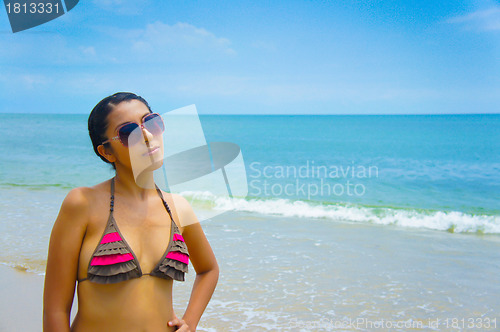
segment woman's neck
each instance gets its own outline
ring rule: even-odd
[[[156,195],[156,187],[154,181],[153,172],[142,173],[135,179],[133,172],[122,172],[117,169],[115,177],[115,188],[119,188],[119,191],[124,192],[140,200],[146,199],[149,195],[153,194]]]

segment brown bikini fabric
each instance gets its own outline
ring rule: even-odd
[[[137,258],[120,231],[113,216],[114,196],[114,177],[111,181],[111,191],[110,214],[104,231],[100,241],[93,254],[88,266],[87,277],[77,281],[81,282],[87,280],[102,284],[109,284],[116,283],[140,277],[144,275],[148,275],[165,279],[171,279],[181,281],[185,281],[184,276],[188,271],[189,253],[183,238],[177,226],[174,221],[169,207],[164,199],[160,190],[156,185],[156,189],[171,219],[171,224],[170,237],[167,248],[161,259],[155,267],[150,273],[143,273]]]

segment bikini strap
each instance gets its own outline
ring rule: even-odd
[[[115,180],[114,176],[111,180],[111,189],[110,206],[110,212],[112,213],[114,209],[114,178]]]
[[[164,199],[163,195],[161,191],[155,183],[155,185],[156,189],[159,195],[162,200],[163,204],[165,207],[170,216],[171,220],[174,221],[172,215],[171,211],[167,203]]]
[[[104,232],[105,233],[108,228],[113,221],[112,214],[113,214],[114,206],[114,182],[115,178],[114,176],[111,180],[111,185],[110,208],[110,215],[107,222]],[[79,283],[90,279],[89,278],[88,276],[82,279],[77,279],[77,280]],[[90,268],[91,261],[95,254],[95,251],[89,262],[89,266]]]
[[[155,183],[155,185],[156,189],[159,195],[162,200],[163,204],[168,212],[171,219],[173,222],[173,219],[171,211],[166,201],[165,201],[161,191]],[[110,212],[112,213],[114,209],[114,182],[115,178],[113,177],[111,180],[111,188],[110,207]]]

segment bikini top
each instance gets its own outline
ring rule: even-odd
[[[99,243],[95,250],[89,263],[86,278],[77,281],[82,282],[86,280],[102,284],[109,284],[116,283],[140,277],[144,275],[148,275],[165,279],[172,279],[180,281],[184,281],[184,274],[188,272],[189,254],[183,238],[177,226],[174,221],[169,207],[164,199],[160,189],[155,185],[157,191],[171,219],[171,225],[169,242],[165,252],[160,260],[150,273],[142,273],[138,259],[122,235],[113,217],[114,195],[114,178],[111,179],[111,191],[110,212],[106,227]]]

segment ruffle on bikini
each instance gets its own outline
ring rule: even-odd
[[[103,284],[112,284],[121,282],[140,277],[141,275],[137,270],[133,270],[127,273],[122,273],[110,276],[91,275],[90,273],[88,276],[88,280],[89,280],[96,283]]]
[[[104,249],[100,250],[93,255],[96,256],[104,256],[118,254],[126,254],[131,252],[125,247],[118,247],[116,248]]]
[[[174,232],[172,240],[172,244],[167,254],[163,260],[154,270],[151,274],[160,277],[168,279],[173,279],[179,281],[185,281],[185,275],[188,271],[189,255],[188,250],[183,238],[180,234],[178,228],[174,223]]]
[[[129,272],[135,269],[136,265],[134,261],[127,261],[127,262],[116,264],[101,266],[90,266],[88,272],[94,274],[94,275],[105,276],[112,276],[117,274]]]
[[[88,279],[94,282],[104,284],[111,284],[142,276],[140,270],[133,255],[121,237],[113,222],[110,222],[102,238],[93,255],[88,268]]]
[[[187,248],[184,242],[178,241],[174,241],[171,247],[170,251],[176,251],[180,252],[189,256],[189,253]]]

